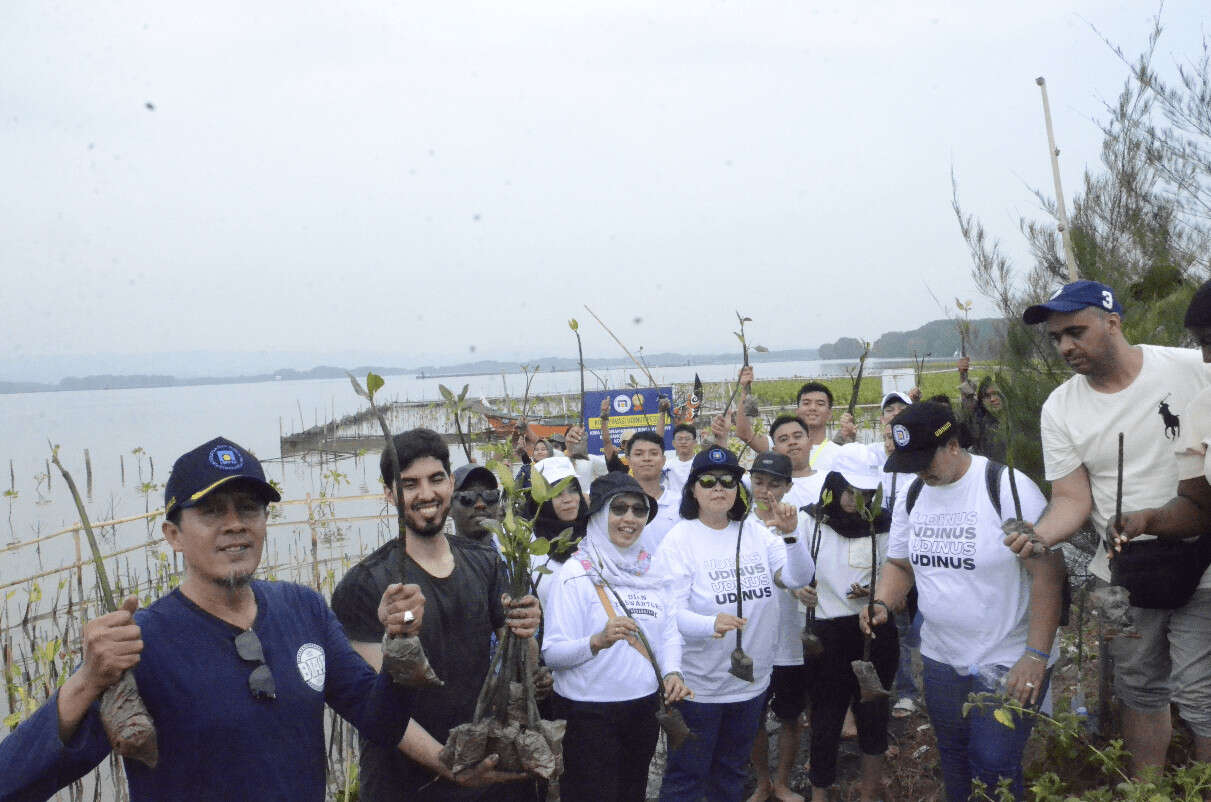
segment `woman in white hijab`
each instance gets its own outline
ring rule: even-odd
[[[568,799],[640,802],[646,798],[648,768],[658,736],[659,691],[652,658],[659,667],[665,698],[670,703],[691,696],[680,673],[681,641],[674,614],[667,605],[660,581],[650,572],[651,558],[642,541],[643,528],[656,514],[656,501],[645,494],[634,477],[614,471],[592,482],[587,532],[579,547],[554,576],[547,606],[543,658],[554,675],[554,712],[568,723],[563,745],[565,770],[561,780],[561,793]]]

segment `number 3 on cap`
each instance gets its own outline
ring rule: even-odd
[[[1108,310],[1113,310],[1113,297],[1111,292],[1107,290],[1102,290],[1102,305]]]

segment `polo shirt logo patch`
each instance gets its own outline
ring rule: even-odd
[[[300,675],[306,684],[313,690],[317,692],[322,692],[324,687],[326,674],[326,666],[325,653],[322,647],[313,643],[306,643],[299,647],[296,657],[296,662]]]

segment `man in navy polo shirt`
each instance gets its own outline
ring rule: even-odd
[[[0,800],[43,800],[93,769],[111,750],[98,711],[98,698],[127,671],[131,671],[156,728],[159,759],[154,769],[130,759],[124,762],[132,800],[222,800],[263,799],[324,800],[325,792],[324,706],[329,705],[375,743],[400,745],[415,696],[370,669],[348,642],[338,622],[319,593],[295,584],[254,580],[266,535],[267,503],[280,500],[255,457],[221,436],[179,457],[166,484],[164,535],[171,548],[184,555],[185,573],[181,586],[141,611],[132,595],[119,610],[93,619],[83,628],[84,663],[32,717],[0,743]],[[382,596],[378,613],[389,633],[413,633],[420,629],[424,600],[417,586],[392,585]]]

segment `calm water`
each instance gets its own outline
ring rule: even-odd
[[[347,379],[252,384],[0,395],[0,430],[5,433],[0,451],[0,472],[11,462],[17,497],[0,500],[0,544],[27,540],[74,524],[77,515],[61,478],[52,465],[49,491],[45,477],[50,441],[61,445],[61,458],[83,493],[86,485],[84,450],[90,451],[94,489],[86,507],[93,522],[140,513],[162,505],[164,484],[174,459],[185,451],[221,433],[266,459],[269,475],[283,484],[287,499],[333,490],[318,465],[301,459],[280,463],[279,432],[288,433],[363,409],[364,402],[353,393]],[[516,399],[524,391],[524,377],[519,373],[424,379],[408,376],[389,376],[382,394],[394,400],[437,401],[442,382],[456,390],[468,383],[470,397],[499,397],[506,391]],[[39,551],[25,549],[0,555],[0,583],[73,561],[75,554],[68,537],[45,544]],[[737,365],[716,364],[653,369],[660,383],[686,383],[697,373],[706,384],[707,406],[721,406],[730,389],[722,385],[734,377]],[[851,361],[766,362],[757,366],[759,378],[842,374]],[[339,488],[342,495],[376,489],[374,460],[345,460],[336,465],[350,480]],[[579,390],[578,372],[537,373],[530,393],[573,393]],[[587,388],[622,387],[636,370],[622,368],[587,376]],[[432,424],[432,414],[418,409],[409,425]],[[157,486],[145,496],[138,487],[145,482]],[[0,486],[8,490],[9,480],[0,473]]]

